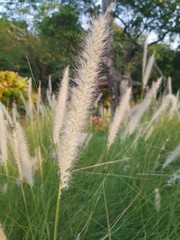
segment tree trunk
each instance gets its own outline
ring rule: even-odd
[[[109,43],[107,47],[107,49],[104,55],[103,62],[106,68],[108,73],[107,76],[108,81],[111,94],[111,105],[112,115],[113,115],[117,106],[119,102],[120,94],[121,96],[121,91],[120,87],[122,76],[121,72],[115,66],[113,56],[112,38],[113,39],[112,34],[111,32],[109,39]],[[103,0],[102,3],[102,8],[103,12],[107,12],[106,11],[112,2],[113,4],[113,0]],[[113,17],[111,17],[110,22],[110,28],[112,28],[113,21]]]

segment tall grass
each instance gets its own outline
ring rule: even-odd
[[[156,81],[141,103],[130,109],[130,101],[131,89],[128,90],[122,99],[110,124],[109,132],[103,131],[96,131],[90,124],[90,111],[96,98],[94,94],[97,84],[97,78],[100,68],[100,63],[108,36],[108,12],[93,22],[92,28],[85,41],[84,50],[80,55],[75,81],[78,85],[68,92],[68,69],[66,69],[63,83],[57,101],[53,97],[51,91],[48,92],[48,97],[51,107],[44,108],[38,97],[37,110],[29,97],[29,113],[27,121],[14,119],[7,115],[0,105],[0,205],[0,221],[4,227],[0,229],[0,234],[6,239],[5,232],[9,240],[30,239],[34,240],[79,239],[89,240],[96,239],[178,239],[180,232],[180,206],[179,195],[180,173],[178,160],[180,155],[179,148],[180,136],[179,99],[171,93],[156,103],[155,96],[160,86],[160,80]],[[146,60],[144,56],[143,68],[145,72]],[[164,106],[165,102],[171,106],[171,110]],[[90,132],[93,136],[86,142]],[[64,105],[60,111],[61,103]]]

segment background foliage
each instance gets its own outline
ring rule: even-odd
[[[75,65],[73,57],[79,49],[78,48],[86,28],[88,27],[89,17],[93,15],[97,15],[101,10],[100,2],[92,0],[78,0],[80,1],[70,0],[52,1],[48,0],[44,1],[34,0],[12,0],[2,2],[0,13],[0,70],[5,70],[18,71],[21,75],[29,77],[33,74],[37,83],[40,79],[42,83],[42,93],[45,93],[48,78],[51,74],[54,82],[53,86],[56,88],[64,68],[68,64],[73,66]],[[180,51],[178,47],[172,50],[169,43],[178,38],[179,30],[178,0],[168,1],[148,1],[142,2],[136,1],[127,0],[123,1],[117,1],[114,11],[114,16],[119,23],[114,28],[114,33],[113,54],[116,66],[122,73],[127,71],[131,73],[133,80],[140,81],[141,77],[141,64],[143,43],[147,35],[152,32],[156,33],[157,39],[151,43],[151,51],[154,51],[157,63],[166,77],[171,76],[173,80],[173,87],[176,92],[180,86],[178,78],[179,75],[178,64],[180,56]],[[162,40],[168,39],[165,44]],[[107,2],[107,0],[103,0],[102,2]]]

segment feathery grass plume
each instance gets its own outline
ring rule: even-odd
[[[92,22],[91,29],[89,33],[86,37],[84,45],[84,49],[81,53],[79,60],[79,64],[77,68],[75,80],[77,87],[72,88],[72,94],[67,115],[66,125],[63,133],[60,140],[61,142],[58,153],[60,176],[61,189],[68,187],[69,181],[71,176],[71,172],[74,162],[77,158],[81,144],[79,141],[79,139],[86,124],[90,113],[90,108],[92,107],[94,98],[94,92],[97,86],[97,80],[98,74],[100,70],[100,61],[102,57],[103,52],[107,43],[107,39],[109,34],[109,18],[110,10],[105,14],[100,16]]]
[[[145,71],[147,60],[147,52],[148,48],[147,37],[144,43],[143,59],[142,72],[142,80],[145,72]]]
[[[26,115],[26,121],[28,119],[29,113],[28,106],[24,97],[21,91],[19,91],[20,97],[23,103],[25,109]],[[14,102],[15,106],[16,106],[16,105]],[[13,107],[14,107],[14,106],[13,105]],[[16,109],[17,109],[17,108],[16,107]],[[15,116],[15,115],[14,114],[14,116]]]
[[[167,186],[171,186],[176,183],[176,180],[180,179],[180,169],[179,169],[175,171],[170,177],[167,182]]]
[[[179,117],[180,117],[179,108],[180,108],[180,104],[179,100],[180,92],[178,91],[176,95],[176,99],[177,103],[176,108],[176,112],[178,116]]]
[[[145,141],[147,141],[151,136],[154,130],[155,126],[153,125],[152,125],[144,132],[146,133],[145,136]]]
[[[87,147],[93,136],[92,132],[91,134],[86,134],[85,138],[83,140],[83,145],[84,143],[83,148],[84,149]]]
[[[33,175],[35,168],[35,160],[31,158],[28,150],[28,146],[26,140],[24,131],[21,125],[17,122],[15,126],[14,135],[13,140],[14,138],[13,150],[15,159],[18,167],[20,180],[24,179],[26,180],[28,184],[33,185]]]
[[[168,93],[171,94],[172,94],[172,78],[170,77],[168,77]]]
[[[49,106],[52,107],[52,81],[51,76],[49,76],[48,81],[48,87],[46,91],[46,95],[48,102]]]
[[[165,161],[163,165],[163,169],[173,162],[180,154],[180,143],[171,153]]]
[[[129,112],[129,116],[131,116],[135,114],[139,109],[140,103],[135,104],[132,108],[131,108]]]
[[[13,102],[12,112],[12,116],[13,124],[15,124],[17,120],[20,116],[18,112],[16,103]]]
[[[94,106],[97,107],[98,103],[102,97],[103,95],[103,93],[100,93],[95,101]]]
[[[0,186],[0,191],[2,194],[6,194],[8,186],[8,185],[9,184],[5,183],[4,184]]]
[[[162,81],[161,77],[157,82],[154,82],[152,87],[146,95],[142,103],[140,104],[139,105],[138,109],[131,117],[131,119],[128,125],[125,130],[124,135],[123,133],[123,137],[124,139],[127,135],[131,135],[134,132],[140,121],[145,112],[147,111],[153,99],[156,95],[161,83],[161,79]]]
[[[36,155],[36,161],[38,164],[39,169],[41,177],[42,181],[43,179],[43,174],[42,163],[43,161],[41,151],[40,146],[38,146],[35,151]]]
[[[1,108],[3,112],[5,117],[7,120],[9,124],[9,126],[13,126],[13,121],[7,109],[4,104],[3,105],[0,101],[0,108]]]
[[[36,99],[36,109],[38,116],[40,114],[40,110],[41,98],[41,83],[39,80],[38,92],[37,90]]]
[[[145,87],[147,84],[149,79],[150,73],[151,73],[154,62],[154,53],[149,59],[149,60],[145,69],[143,76],[143,86]]]
[[[150,127],[153,122],[158,120],[167,109],[168,109],[171,103],[171,107],[169,113],[170,118],[172,117],[175,112],[177,108],[177,99],[173,94],[169,94],[167,95],[163,98],[163,99],[162,103],[158,109],[153,116],[147,127],[147,128]]]
[[[4,165],[5,167],[8,158],[8,154],[7,141],[7,128],[6,123],[3,112],[0,106],[0,164]]]
[[[171,94],[167,97],[169,98],[169,102],[171,105],[171,107],[169,113],[169,117],[172,118],[175,113],[177,109],[178,101],[177,97],[172,94]]]
[[[11,141],[13,154],[14,158],[15,159],[18,170],[19,176],[20,181],[24,180],[23,179],[21,165],[20,156],[18,146],[17,135],[15,129],[13,129],[12,133],[12,137]]]
[[[64,74],[62,80],[61,86],[59,90],[59,92],[56,109],[55,110],[54,122],[53,127],[53,140],[55,145],[59,146],[59,140],[60,132],[64,122],[64,120],[66,108],[68,98],[68,94],[69,76],[69,67],[67,67],[64,72]]]
[[[28,117],[31,119],[33,119],[33,109],[34,107],[32,99],[32,79],[30,78],[28,82],[28,107],[27,108],[28,112],[26,113],[28,113]]]
[[[159,212],[160,210],[161,204],[161,200],[159,188],[155,188],[157,189],[154,189],[154,195],[155,193],[154,200],[154,206],[156,211]]]
[[[176,95],[177,103],[177,109],[178,107],[179,102],[180,98],[179,100],[180,95],[180,91],[178,91]]]
[[[179,111],[180,109],[180,101],[177,106],[177,111]]]
[[[50,93],[49,95],[49,90],[48,92],[47,90],[46,95],[48,102],[48,104],[51,108],[52,105],[52,101]]]
[[[153,116],[149,124],[149,125],[153,124],[151,123],[159,119],[160,115],[161,117],[162,115],[167,109],[169,105],[169,99],[166,97],[168,96],[164,97],[162,103],[158,109]]]
[[[169,114],[171,117],[176,109],[176,97],[171,94],[169,94],[164,97],[160,106],[154,114],[152,118],[148,124],[144,132],[147,132],[152,125],[153,122],[157,121],[168,108],[172,100],[172,107],[169,113]]]
[[[28,107],[25,99],[21,91],[19,91],[20,97],[24,105],[24,107],[26,111],[26,114],[28,110],[27,109]]]
[[[119,105],[116,110],[115,113],[112,123],[109,130],[108,141],[108,148],[112,145],[115,139],[121,124],[125,116],[125,115],[129,108],[129,104],[131,96],[131,88],[129,88],[124,95],[123,95],[121,100],[120,101]]]
[[[51,107],[52,111],[54,111],[57,105],[57,100],[55,94],[53,92],[52,96]]]
[[[7,240],[7,238],[1,225],[0,223],[0,240]]]
[[[52,96],[52,81],[51,74],[48,79],[48,90],[46,91],[48,91],[50,96]]]

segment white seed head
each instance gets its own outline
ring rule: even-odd
[[[159,212],[160,210],[161,204],[161,200],[159,188],[155,188],[157,189],[154,189],[154,206],[156,211]]]
[[[6,123],[3,112],[1,106],[0,109],[0,164],[5,165],[6,162],[8,158],[8,154],[7,141],[7,128]]]
[[[143,76],[143,86],[146,86],[148,82],[150,74],[151,73],[154,62],[154,55],[152,55],[149,59],[149,60],[145,69]]]
[[[115,113],[112,123],[109,130],[108,141],[108,147],[110,147],[113,143],[114,142],[119,129],[124,118],[129,108],[131,93],[131,88],[129,88],[124,95],[121,100],[119,105],[116,110]]]
[[[124,133],[124,139],[127,135],[131,135],[134,132],[138,125],[141,119],[144,114],[149,108],[151,104],[152,101],[156,95],[161,83],[161,78],[157,80],[159,81],[153,83],[153,85],[149,91],[146,95],[142,103],[138,105],[138,106],[135,112],[131,117],[130,121],[127,126]]]
[[[165,161],[163,165],[163,168],[167,167],[167,166],[175,160],[180,154],[180,143],[170,154],[166,160]]]
[[[90,112],[90,108],[93,106],[94,94],[95,90],[97,86],[97,79],[100,68],[100,61],[107,42],[107,38],[109,34],[109,27],[108,14],[102,15],[92,22],[91,31],[86,37],[84,45],[84,49],[80,55],[77,69],[74,81],[78,85],[72,89],[71,94],[71,100],[69,104],[68,109],[66,120],[66,124],[62,135],[60,139],[60,143],[58,154],[59,166],[60,174],[61,188],[67,187],[71,176],[71,172],[74,163],[77,158],[81,144],[79,139],[81,139],[83,130],[88,120]]]
[[[0,223],[0,240],[7,240],[7,238],[3,229]]]
[[[26,140],[25,133],[21,125],[17,122],[15,126],[15,129],[13,135],[13,150],[15,159],[18,167],[20,180],[24,179],[31,185],[33,185],[33,176],[35,168],[35,161],[31,157],[28,150],[28,146]]]
[[[61,130],[64,123],[65,114],[66,110],[66,107],[68,98],[68,94],[69,76],[69,68],[68,66],[65,70],[62,80],[61,87],[59,90],[59,93],[56,107],[54,116],[53,133],[53,140],[55,145],[59,146],[59,139]]]

